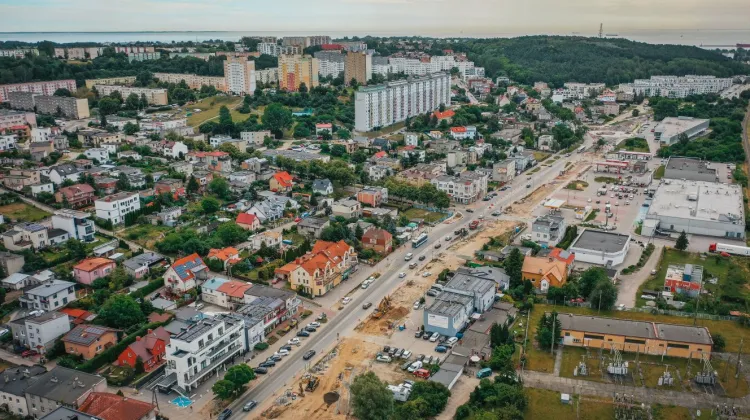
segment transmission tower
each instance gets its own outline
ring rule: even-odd
[[[603,23],[600,23],[599,34],[598,33],[599,38],[603,38]]]

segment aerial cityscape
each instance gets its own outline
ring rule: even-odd
[[[750,157],[750,4],[736,0],[690,5],[670,0],[642,7],[626,2],[560,4],[536,0],[522,7],[477,0],[468,3],[322,0],[314,5],[297,1],[253,7],[234,1],[92,2],[88,0],[20,2],[0,2],[5,21],[0,44],[0,420],[115,420],[270,419],[293,420],[750,419],[750,217],[748,208]]]

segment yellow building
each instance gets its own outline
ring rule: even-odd
[[[361,85],[365,85],[372,77],[372,56],[363,52],[348,52],[345,57],[345,76],[344,80],[347,85],[354,79]]]
[[[278,66],[279,88],[289,91],[297,91],[303,82],[308,89],[319,86],[318,78],[319,66],[318,59],[311,57],[304,57],[300,55],[280,55],[278,59]]]
[[[311,251],[280,268],[275,270],[276,279],[282,281],[288,281],[292,290],[303,292],[313,297],[324,295],[338,285],[342,280],[346,278],[357,264],[357,255],[354,248],[342,241],[336,242],[329,242],[318,240]]]
[[[558,317],[561,325],[562,338],[564,345],[609,350],[613,348],[627,352],[636,352],[653,355],[700,359],[703,354],[710,356],[713,343],[711,336],[707,328],[682,325],[589,316],[560,313]]]

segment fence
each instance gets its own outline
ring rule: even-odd
[[[719,321],[736,321],[740,318],[736,316],[727,316],[715,315],[704,313],[695,313],[672,310],[668,310],[655,308],[625,308],[621,311],[630,312],[650,313],[656,315],[663,315],[690,318],[696,317],[700,319]],[[546,300],[544,303],[548,305],[559,306],[565,306],[595,309],[590,302],[561,302]]]

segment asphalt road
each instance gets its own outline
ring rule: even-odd
[[[381,277],[367,289],[368,293],[357,293],[345,308],[309,338],[303,340],[303,344],[292,351],[279,366],[270,369],[267,378],[229,406],[235,414],[235,418],[248,418],[259,415],[261,406],[278,396],[292,386],[294,376],[315,363],[324,354],[331,349],[338,338],[350,335],[357,324],[371,313],[372,309],[364,310],[361,305],[367,301],[377,305],[383,297],[391,293],[404,279],[398,279],[398,272],[409,272],[408,263],[403,257],[410,252],[414,253],[414,262],[423,254],[428,260],[441,251],[433,249],[434,243],[443,242],[447,234],[461,228],[468,228],[468,224],[482,214],[489,218],[489,205],[494,203],[493,209],[503,209],[513,202],[524,197],[537,187],[554,179],[565,166],[566,162],[584,160],[581,154],[574,153],[569,157],[564,156],[552,165],[531,176],[533,181],[527,181],[527,175],[522,175],[513,180],[511,189],[499,193],[498,197],[490,201],[480,201],[468,206],[460,206],[459,211],[465,215],[455,223],[436,225],[429,233],[428,243],[415,250],[408,246],[398,249],[382,262]],[[259,402],[259,407],[251,413],[242,413],[242,406],[251,399]],[[317,352],[315,357],[308,362],[302,359],[303,354],[312,349]],[[464,213],[463,208],[474,208],[475,213]],[[253,360],[253,367],[263,360]],[[532,184],[534,188],[525,188],[526,184]],[[279,346],[285,344],[280,341]]]

